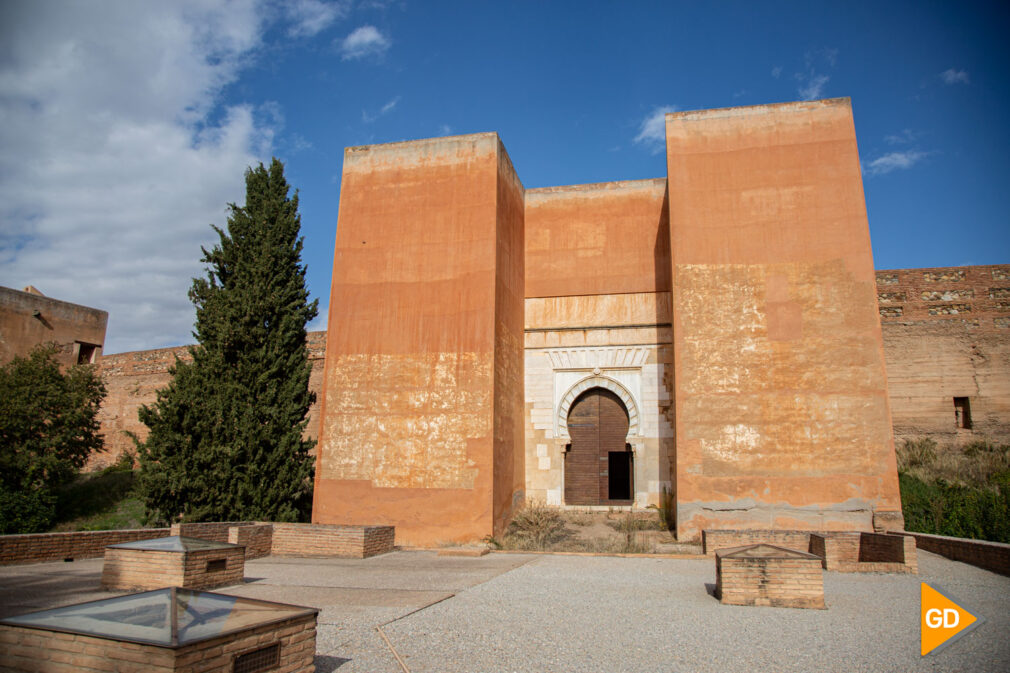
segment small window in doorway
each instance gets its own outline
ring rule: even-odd
[[[971,429],[972,426],[969,397],[953,397],[955,413],[956,427],[959,429]]]

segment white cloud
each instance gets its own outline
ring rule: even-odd
[[[830,78],[826,75],[812,75],[807,79],[803,80],[798,89],[798,93],[802,100],[814,100],[822,97],[824,89]]]
[[[270,155],[273,139],[272,122],[282,118],[279,108],[240,105],[214,110],[224,86],[234,80],[259,43],[264,28],[261,3],[194,0],[168,3],[96,2],[8,3],[3,10],[5,53],[0,67],[0,181],[0,284],[18,289],[31,283],[52,297],[110,311],[106,353],[191,342],[194,309],[186,296],[193,277],[202,275],[200,246],[217,242],[209,224],[226,225],[226,203],[244,201],[244,168]]]
[[[812,100],[822,98],[827,84],[830,80],[830,76],[818,71],[818,64],[825,65],[829,68],[834,68],[838,62],[839,50],[832,48],[822,48],[809,51],[804,54],[805,72],[794,73],[794,77],[799,83],[796,94],[803,100]]]
[[[780,65],[772,68],[771,73],[772,77],[777,79],[781,76],[783,69]]]
[[[452,127],[447,124],[441,124],[439,128],[439,136],[447,136],[452,135]]]
[[[911,168],[929,155],[928,152],[916,150],[902,152],[901,151],[888,153],[870,162],[865,168],[866,173],[872,176],[885,174],[897,170],[903,170]]]
[[[890,145],[907,144],[914,142],[923,134],[914,132],[910,129],[905,128],[900,133],[888,135],[884,137],[885,142]]]
[[[639,132],[633,140],[636,143],[648,147],[653,154],[659,154],[665,148],[666,132],[665,114],[679,110],[677,106],[658,106],[646,115],[640,123]]]
[[[374,55],[382,55],[391,45],[391,40],[385,36],[376,28],[370,25],[365,25],[356,29],[341,42],[340,46],[343,60],[352,60]]]
[[[393,110],[401,99],[401,96],[397,96],[382,106],[378,112],[374,114],[369,113],[367,110],[362,110],[362,120],[366,123],[371,123],[375,121],[379,118],[387,114]]]
[[[968,73],[964,70],[959,70],[951,68],[939,74],[939,76],[945,84],[950,85],[959,84],[957,83],[969,84],[970,82]]]
[[[290,37],[311,37],[323,31],[335,22],[346,15],[348,7],[345,2],[325,2],[321,0],[286,0],[284,5],[286,16],[292,24],[287,31]]]

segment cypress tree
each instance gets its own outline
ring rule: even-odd
[[[246,172],[246,205],[229,204],[227,233],[214,225],[220,241],[212,250],[202,249],[208,276],[194,279],[189,295],[196,307],[195,335],[198,344],[190,348],[192,363],[177,360],[172,369],[173,379],[151,407],[141,407],[139,417],[151,429],[147,440],[138,444],[141,467],[140,484],[151,520],[221,521],[236,520],[305,521],[311,508],[313,464],[309,452],[315,441],[303,439],[309,408],[316,398],[308,388],[310,369],[306,344],[306,325],[317,313],[317,301],[309,302],[301,256],[302,245],[297,191],[291,198],[281,162],[274,158],[268,170],[262,165]]]

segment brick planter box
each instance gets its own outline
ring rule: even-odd
[[[219,673],[271,671],[297,673],[314,671],[316,609],[175,588],[170,588],[69,606],[0,620],[0,670],[28,673],[58,673],[78,671],[107,671],[111,673]]]
[[[825,609],[821,558],[807,553],[766,544],[758,544],[742,547],[723,549],[716,551],[716,569],[717,575],[716,594],[722,603],[736,605],[807,608]]]
[[[243,546],[186,537],[171,536],[163,538],[113,545],[106,548],[102,579],[102,588],[116,590],[151,589],[172,586],[193,589],[203,589],[242,583],[244,576],[245,550]]]

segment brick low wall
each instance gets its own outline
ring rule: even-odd
[[[811,553],[821,558],[824,570],[840,572],[918,573],[914,541],[902,534],[837,531],[822,532],[777,530],[704,530],[703,535],[704,552],[709,556],[714,556],[716,550],[763,543]]]
[[[8,565],[102,557],[105,552],[105,547],[110,545],[169,536],[171,530],[167,528],[105,531],[92,531],[15,535],[0,536],[0,565]]]
[[[265,523],[230,527],[227,542],[244,546],[246,560],[265,557],[270,555],[272,550],[273,530],[273,524]]]
[[[841,572],[863,572],[918,573],[915,541],[900,534],[858,532],[860,533],[836,532],[834,533],[810,533],[809,552],[822,558],[824,570]]]
[[[394,547],[394,526],[345,526],[339,525],[256,522],[202,523],[177,524],[169,528],[14,535],[0,536],[0,565],[8,565],[102,557],[108,545],[178,535],[246,546],[246,559],[259,558],[273,554],[291,556],[365,558],[392,551]]]
[[[755,544],[765,543],[806,552],[809,548],[810,536],[810,531],[770,530],[754,529],[752,530],[704,530],[702,535],[704,553],[709,556],[714,556],[716,551],[720,549],[745,546]]]
[[[171,535],[184,536],[225,543],[229,542],[230,529],[234,527],[252,526],[254,522],[208,522],[204,523],[183,523],[171,525]]]
[[[1010,544],[907,532],[902,535],[914,538],[917,548],[941,555],[953,560],[966,563],[1010,577]]]
[[[322,524],[273,523],[272,553],[276,555],[364,558],[392,551],[394,546],[394,526],[347,526]]]

